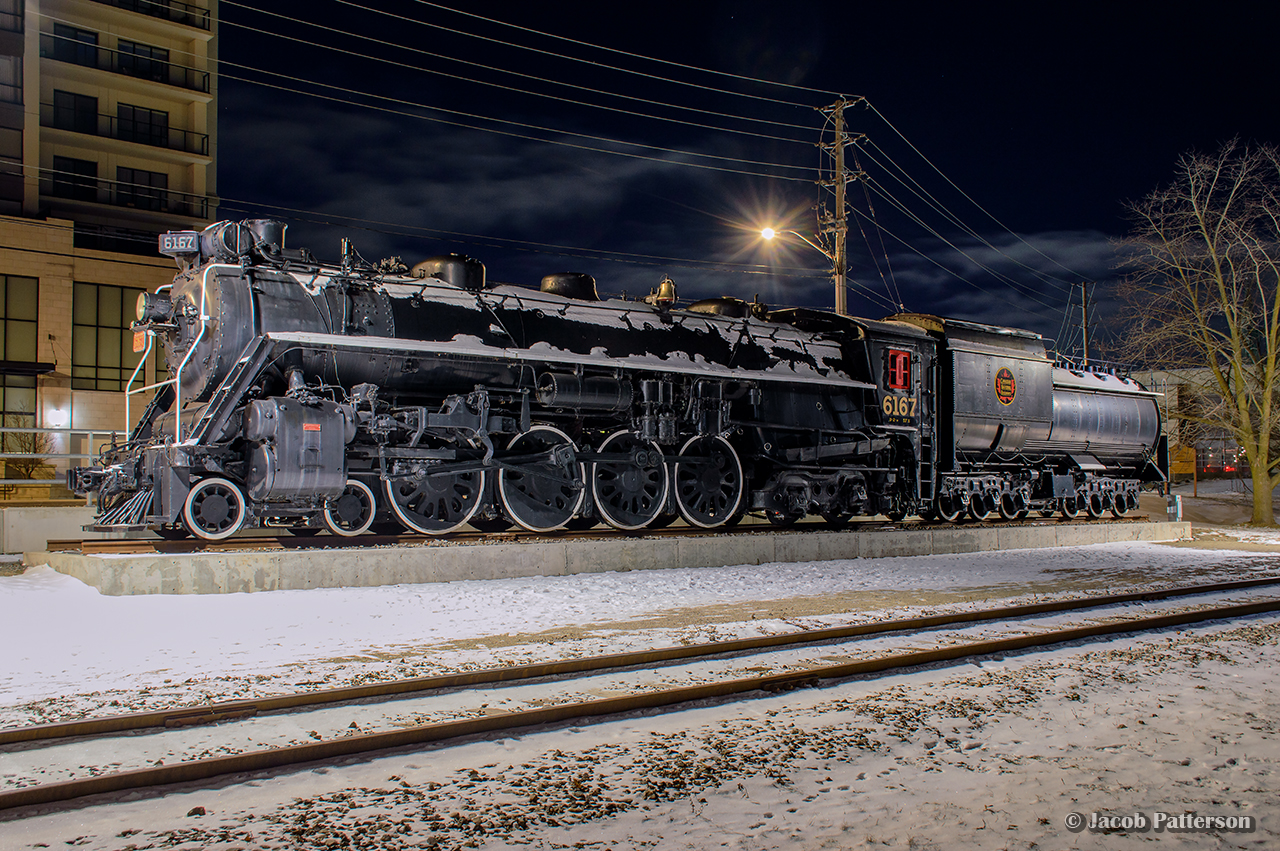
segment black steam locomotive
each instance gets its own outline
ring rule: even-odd
[[[814,513],[836,527],[858,514],[946,519],[1125,513],[1136,507],[1140,484],[1164,480],[1156,396],[1120,376],[1055,368],[1038,334],[910,313],[876,321],[721,297],[678,306],[673,282],[666,279],[644,300],[601,300],[590,275],[549,274],[538,290],[488,283],[482,263],[460,255],[439,256],[413,266],[365,263],[344,239],[341,264],[319,264],[308,251],[286,248],[282,224],[256,219],[161,236],[161,251],[176,258],[181,270],[171,287],[139,299],[134,339],[163,345],[170,377],[142,391],[155,394],[126,440],[105,447],[100,465],[68,471],[71,490],[98,493],[97,530],[154,529],[162,535],[220,539],[250,525],[350,536],[395,528],[436,536],[468,525],[488,531],[517,526],[541,532],[602,522],[625,531],[662,526],[677,517],[704,529],[732,525],[747,512],[760,513],[781,527]]]

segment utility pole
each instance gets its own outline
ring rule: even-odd
[[[834,132],[833,142],[820,144],[820,148],[833,159],[830,178],[821,178],[818,182],[821,187],[829,189],[834,193],[834,209],[829,213],[825,208],[825,203],[819,203],[819,232],[824,235],[831,234],[834,250],[828,254],[833,265],[832,274],[835,290],[834,310],[837,315],[848,315],[846,279],[847,271],[847,240],[848,226],[846,185],[854,177],[848,173],[845,163],[845,148],[850,141],[845,131],[844,111],[849,102],[843,98],[819,111],[830,116]]]
[[[1082,366],[1088,368],[1088,335],[1089,331],[1088,318],[1088,283],[1082,281],[1081,287],[1082,289]]]

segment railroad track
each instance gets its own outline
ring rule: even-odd
[[[1280,599],[1214,605],[1146,617],[1120,618],[1110,613],[1105,621],[1047,629],[1012,621],[1046,615],[1241,591],[1280,585],[1278,577],[1050,602],[520,666],[200,706],[0,730],[0,776],[16,777],[22,760],[48,774],[76,770],[45,768],[64,757],[89,775],[35,785],[21,778],[0,792],[0,811],[61,802],[98,794],[209,780],[230,774],[261,771],[387,749],[587,719],[767,691],[779,691],[832,680],[1126,633],[1136,633],[1280,610]],[[902,649],[831,661],[838,642],[897,632],[912,641],[924,630],[985,623],[1006,632],[1020,628],[1021,634],[971,640],[945,636],[929,649]],[[660,671],[663,665],[691,661],[720,663],[725,670],[695,675],[705,681],[689,685],[654,681],[641,690],[619,680]],[[186,747],[203,752],[163,764],[198,725],[216,723],[220,743],[201,742],[197,735]],[[109,744],[121,735],[136,754],[133,768],[124,768],[124,760],[93,764],[93,743],[103,741],[104,754],[119,756],[121,746]],[[422,713],[398,704],[399,716],[386,717],[387,698],[435,699],[436,706]],[[744,668],[744,655],[781,652],[804,653],[791,662],[749,659],[760,664]],[[274,714],[279,729],[264,737],[241,727],[269,721]],[[262,738],[282,739],[294,733],[313,740],[262,745]],[[458,707],[459,695],[487,701],[478,707]],[[615,678],[588,683],[564,677],[586,674]],[[528,689],[522,698],[495,688],[480,692],[480,686]],[[338,722],[356,714],[367,720],[344,728]],[[813,664],[812,646],[823,645],[822,664]],[[576,694],[563,692],[566,681],[576,686]],[[380,721],[389,729],[367,732]],[[622,694],[599,696],[622,687]]]
[[[458,532],[438,537],[409,534],[397,535],[363,535],[352,538],[323,534],[313,536],[245,534],[218,541],[203,541],[195,539],[168,540],[156,538],[100,539],[54,539],[47,542],[49,552],[77,552],[84,555],[111,554],[179,554],[217,552],[365,548],[369,547],[472,543],[616,538],[705,536],[709,534],[759,534],[784,532],[833,531],[822,522],[815,520],[784,528],[763,524],[745,524],[730,528],[706,530],[680,526],[663,529],[646,529],[630,532],[602,526],[586,530],[564,530],[552,533],[536,533],[519,530],[492,533],[478,532]],[[968,528],[995,528],[1009,526],[1077,525],[1105,523],[1141,523],[1149,521],[1147,515],[1131,514],[1121,518],[1111,518],[1105,521],[1045,519],[1014,521],[992,521],[964,524]],[[839,531],[849,532],[907,528],[916,529],[956,528],[954,523],[920,521],[904,524],[870,521],[849,524]]]

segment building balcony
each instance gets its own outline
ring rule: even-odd
[[[77,111],[56,109],[53,103],[41,103],[40,126],[130,142],[203,156],[209,156],[209,135],[126,119],[104,114],[89,114]]]
[[[165,188],[116,181],[49,169],[40,169],[40,196],[75,202],[81,202],[127,208],[145,212],[165,214],[192,219],[207,219],[211,199],[207,196],[191,194]]]
[[[104,70],[139,79],[148,80],[197,92],[210,93],[210,76],[209,72],[158,59],[108,48],[71,38],[59,36],[49,33],[40,33],[40,56],[80,66]]]
[[[153,17],[190,26],[207,31],[211,29],[211,17],[208,9],[175,0],[94,0],[94,2],[136,12]]]

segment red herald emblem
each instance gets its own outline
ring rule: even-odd
[[[994,389],[997,400],[1003,405],[1007,406],[1013,403],[1016,396],[1016,379],[1010,368],[1002,367],[997,371],[994,381]]]

